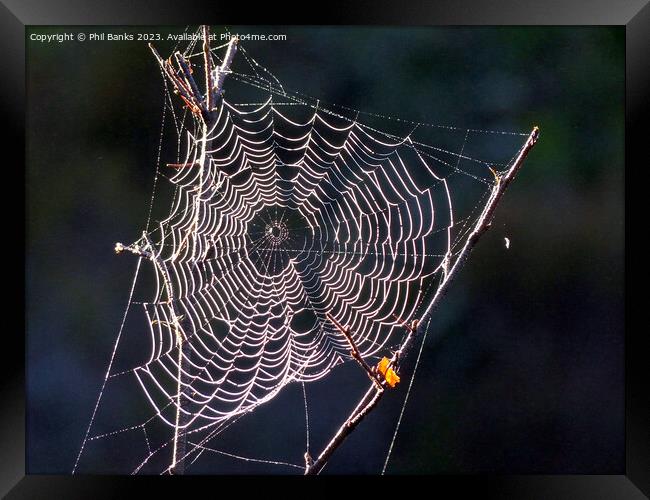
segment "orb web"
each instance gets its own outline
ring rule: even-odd
[[[147,403],[142,412],[148,416],[120,426],[112,418],[102,425],[93,417],[83,446],[132,432],[144,434],[143,459],[131,465],[135,474],[162,455],[168,457],[173,442],[181,432],[190,441],[178,453],[191,464],[208,448],[207,443],[236,420],[274,398],[288,384],[313,382],[329,375],[336,366],[350,360],[350,345],[326,315],[349,327],[356,345],[364,359],[380,359],[404,337],[403,322],[420,316],[442,282],[493,185],[498,171],[506,169],[526,134],[467,129],[418,123],[327,104],[286,88],[241,46],[241,57],[226,76],[226,93],[219,101],[214,122],[204,131],[200,122],[165,86],[164,122],[171,122],[177,156],[158,168],[148,221],[141,237],[126,247],[139,255],[138,266],[148,285],[132,289],[131,314],[141,317],[137,354],[119,356],[119,336],[99,399],[113,382],[134,380]],[[500,139],[509,141],[509,149],[499,147],[502,159],[483,158],[479,149]],[[154,445],[150,428],[157,423],[174,431],[175,437],[162,437]],[[191,42],[182,53],[198,67],[201,54]],[[167,216],[155,221],[156,207],[167,205]],[[215,66],[221,61],[223,46],[212,50]]]

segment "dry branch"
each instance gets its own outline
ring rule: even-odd
[[[204,39],[203,46],[203,52],[205,83],[205,91],[203,95],[197,85],[188,62],[180,52],[173,54],[178,70],[172,65],[171,58],[166,60],[162,58],[153,45],[149,42],[149,47],[165,75],[172,85],[175,92],[193,112],[201,117],[204,123],[210,128],[214,119],[215,106],[219,97],[223,94],[223,85],[226,77],[230,72],[230,68],[235,55],[238,41],[237,37],[233,37],[230,41],[221,66],[214,69],[210,50],[209,37],[209,29],[206,25],[202,29]]]
[[[349,344],[351,349],[351,355],[365,371],[370,379],[375,385],[378,390],[383,390],[380,380],[377,375],[377,372],[372,369],[362,357],[352,337],[351,331],[349,327],[344,327],[332,316],[326,312],[326,316],[345,337]]]
[[[432,313],[438,305],[448,288],[480,238],[490,227],[494,212],[505,191],[520,170],[526,157],[536,143],[539,136],[539,127],[534,127],[513,163],[503,176],[497,176],[497,181],[486,204],[473,229],[465,243],[452,267],[445,275],[431,302],[419,321],[414,321],[409,328],[407,324],[408,333],[400,347],[392,356],[389,366],[394,365],[398,360],[402,359],[411,345],[414,337],[427,325]],[[357,426],[377,405],[385,391],[372,384],[352,412],[330,440],[316,460],[306,466],[304,475],[312,475],[320,473],[327,463],[332,455]]]
[[[203,95],[197,86],[190,65],[181,52],[175,52],[174,57],[177,67],[172,66],[172,58],[164,60],[151,43],[149,46],[163,73],[173,86],[174,90],[188,107],[202,122],[201,156],[198,162],[181,164],[171,163],[167,167],[178,169],[199,166],[198,193],[196,197],[195,214],[193,223],[182,242],[176,255],[183,249],[198,222],[200,200],[205,167],[209,163],[210,133],[215,124],[215,106],[218,99],[222,94],[225,77],[230,73],[230,68],[236,51],[237,37],[231,39],[222,65],[214,73],[209,40],[209,28],[203,25],[203,57],[205,80],[205,89]],[[164,279],[177,335],[178,347],[178,373],[176,403],[177,407],[173,448],[172,463],[168,469],[170,474],[183,474],[186,442],[186,434],[184,430],[186,426],[184,409],[187,404],[182,388],[188,384],[184,379],[186,375],[182,368],[183,359],[187,360],[190,354],[190,344],[184,335],[174,312],[173,293],[170,280]],[[151,260],[158,266],[166,278],[167,272],[163,262],[156,258],[153,246],[148,242],[146,232],[143,236],[147,245],[144,249],[136,245],[127,246],[117,243],[115,249],[118,254],[125,250]]]

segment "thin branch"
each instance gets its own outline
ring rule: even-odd
[[[347,437],[359,424],[377,405],[385,393],[385,381],[378,387],[373,384],[366,392],[350,415],[332,438],[318,457],[316,461],[306,466],[305,475],[314,475],[319,473],[325,467],[331,456]],[[389,361],[388,366],[395,366],[402,357],[402,353],[410,344],[417,331],[417,321],[410,326],[406,324],[407,332],[408,332],[400,348],[394,353]]]
[[[231,72],[230,68],[237,50],[238,38],[234,36],[230,41],[222,65],[213,70],[213,66],[209,40],[209,30],[207,26],[202,27],[204,39],[203,49],[205,80],[205,95],[202,95],[195,81],[188,63],[180,52],[174,53],[174,58],[180,70],[175,70],[170,61],[162,58],[153,45],[149,42],[149,47],[165,75],[173,85],[175,91],[189,108],[203,119],[204,124],[211,128],[214,117],[214,108],[218,99],[223,93],[223,86],[227,75]]]
[[[375,385],[377,389],[383,391],[383,388],[377,375],[376,371],[373,370],[362,357],[352,337],[351,332],[349,327],[344,327],[332,316],[326,312],[326,316],[346,338],[351,348],[351,355],[365,371],[370,379]]]
[[[186,84],[177,76],[173,68],[168,60],[164,60],[159,54],[153,45],[150,42],[148,45],[162,70],[164,75],[169,79],[173,86],[175,91],[193,112],[201,112],[201,103]]]
[[[388,366],[393,366],[404,357],[414,338],[428,322],[431,317],[432,313],[439,304],[441,299],[480,238],[489,228],[497,206],[510,183],[514,180],[528,154],[536,143],[539,136],[539,129],[535,126],[511,166],[503,176],[495,175],[497,181],[485,206],[474,227],[452,267],[445,276],[427,309],[420,319],[415,321],[411,325],[405,324],[408,333],[399,348],[393,355]],[[378,389],[373,383],[351,413],[334,435],[314,462],[306,465],[305,475],[312,475],[320,473],[336,450],[365,417],[376,407],[386,391]]]
[[[535,145],[539,136],[539,128],[535,126],[511,166],[503,176],[496,175],[497,181],[487,202],[473,229],[460,252],[454,264],[445,277],[425,312],[420,319],[420,325],[429,318],[448,289],[449,284],[453,281],[479,239],[490,227],[497,206],[509,185],[517,175],[529,153]]]
[[[177,363],[178,367],[175,426],[172,455],[172,462],[169,468],[170,474],[184,474],[184,459],[177,459],[185,456],[186,436],[182,419],[187,413],[186,408],[189,403],[187,398],[183,396],[183,386],[187,384],[187,374],[182,369],[182,361],[189,358],[191,354],[189,341],[180,324],[181,316],[177,315],[174,305],[174,294],[168,270],[164,261],[158,258],[145,230],[142,235],[144,246],[137,244],[126,246],[121,243],[116,243],[115,250],[117,254],[127,251],[151,260],[161,273],[168,300],[172,321],[168,326],[174,330],[178,350]]]
[[[154,259],[153,253],[150,251],[143,248],[136,244],[130,245],[124,245],[123,243],[117,242],[115,245],[115,253],[119,254],[125,251],[127,251],[136,255],[142,257],[152,260]]]
[[[202,26],[203,33],[203,46],[204,68],[206,95],[206,106],[208,113],[212,113],[215,102],[215,93],[212,70],[212,59],[210,51],[209,28],[206,24]]]
[[[178,169],[199,166],[198,192],[196,198],[194,220],[172,260],[177,256],[184,247],[198,223],[199,215],[199,205],[202,193],[204,170],[209,161],[210,140],[209,135],[215,120],[214,107],[218,97],[222,95],[224,82],[235,54],[238,41],[236,37],[230,41],[222,66],[218,68],[216,78],[213,76],[208,27],[203,25],[204,44],[203,42],[205,82],[205,92],[203,96],[195,81],[188,63],[180,51],[173,54],[179,70],[174,69],[170,60],[164,60],[151,43],[149,46],[163,73],[172,84],[175,91],[192,112],[202,119],[201,153],[199,161],[182,164],[169,163],[168,167]],[[146,245],[142,247],[136,244],[129,246],[117,243],[115,247],[116,254],[127,251],[149,259],[159,268],[163,276],[177,338],[178,359],[175,430],[173,442],[172,462],[168,470],[170,474],[183,474],[186,443],[186,406],[190,403],[182,388],[187,385],[187,373],[182,369],[183,360],[189,360],[191,346],[181,327],[173,306],[173,291],[165,263],[156,257],[154,248],[148,240],[146,233],[142,233]]]
[[[180,169],[186,168],[189,168],[200,165],[199,162],[191,162],[189,163],[168,163],[165,165],[169,168]]]
[[[174,55],[176,62],[180,69],[184,79],[186,87],[190,89],[192,96],[203,113],[207,110],[203,99],[187,62],[181,53],[177,51]]]
[[[214,88],[217,98],[223,94],[223,83],[228,73],[230,73],[230,67],[236,52],[237,51],[238,37],[234,36],[229,42],[227,50],[223,60],[223,64],[217,68],[214,84]]]

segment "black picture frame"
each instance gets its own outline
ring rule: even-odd
[[[216,24],[329,24],[476,25],[625,25],[626,35],[626,225],[634,217],[630,202],[630,178],[648,165],[642,151],[648,128],[648,94],[650,87],[650,7],[645,0],[610,1],[556,0],[541,2],[533,0],[477,1],[400,2],[380,0],[320,8],[318,17],[305,15],[310,9],[294,6],[283,8],[268,3],[249,8],[232,2],[164,1],[152,2],[77,0],[47,2],[40,0],[3,0],[0,10],[0,31],[3,65],[1,91],[3,123],[11,125],[3,136],[19,155],[4,166],[19,178],[24,164],[25,124],[25,27],[32,25],[146,25],[211,23]],[[644,386],[647,349],[643,329],[629,328],[632,306],[626,293],[626,457],[625,474],[600,476],[578,475],[511,476],[432,476],[415,480],[431,482],[432,491],[453,488],[455,496],[470,492],[484,497],[576,499],[583,498],[645,498],[650,491],[650,392]],[[0,492],[8,498],[107,498],[126,497],[145,485],[150,494],[162,487],[169,492],[181,486],[187,495],[187,484],[224,483],[242,478],[198,477],[175,479],[138,478],[99,476],[47,476],[25,475],[25,386],[24,345],[20,331],[30,319],[26,314],[24,322],[2,332],[18,341],[2,345],[4,372],[1,385]],[[626,231],[626,291],[630,289],[631,262],[643,265],[629,241]],[[24,262],[19,243],[5,246],[8,262]],[[280,479],[269,478],[266,482],[279,485]],[[632,158],[639,158],[639,164],[632,168]],[[17,227],[18,239],[25,234]],[[384,484],[392,482],[392,478],[384,478]],[[292,483],[303,479],[288,478]],[[21,301],[20,293],[13,300]]]

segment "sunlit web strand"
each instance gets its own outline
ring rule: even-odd
[[[141,431],[148,455],[134,472],[138,472],[151,458],[168,449],[171,439],[156,447],[145,429],[153,420],[184,429],[188,437],[205,433],[204,438],[188,440],[190,464],[209,448],[207,442],[258,406],[272,400],[285,385],[320,380],[349,357],[349,344],[324,315],[330,314],[349,328],[364,359],[379,359],[403,338],[402,321],[416,317],[441,282],[477,211],[495,180],[488,168],[499,164],[464,153],[473,135],[494,132],[412,122],[325,103],[296,92],[287,92],[271,74],[242,49],[254,75],[233,71],[228,77],[233,85],[242,85],[259,94],[245,103],[229,97],[221,100],[215,121],[205,136],[199,120],[186,110],[176,111],[177,102],[165,86],[166,103],[177,138],[176,170],[155,175],[173,190],[169,214],[134,244],[150,252],[154,290],[134,301],[142,305],[150,336],[151,353],[145,363],[108,372],[107,381],[132,372],[154,413],[147,421],[91,437],[95,442],[122,432]],[[462,144],[437,146],[414,136],[422,128],[462,133]],[[381,119],[404,125],[402,133],[380,131]],[[477,191],[475,198],[460,209],[464,183]],[[233,458],[268,463],[274,462],[224,451]],[[200,56],[191,46],[185,53],[192,59]],[[362,117],[374,118],[372,126],[358,120]],[[303,391],[306,421],[308,427],[307,399]],[[495,135],[515,136],[519,133],[499,132]],[[181,425],[173,416],[182,414]],[[206,163],[199,162],[207,151]]]

